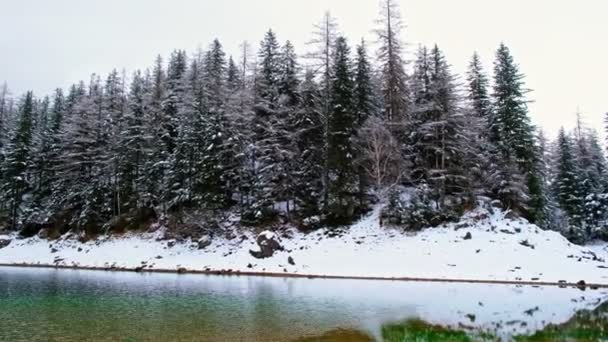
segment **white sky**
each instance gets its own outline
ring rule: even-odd
[[[174,48],[183,48],[192,53],[199,46],[206,47],[213,38],[219,38],[229,53],[237,55],[240,42],[248,39],[256,49],[266,29],[272,27],[281,41],[290,39],[302,53],[313,26],[328,9],[337,18],[342,32],[348,36],[352,45],[362,37],[373,40],[371,32],[378,10],[378,0],[86,0],[0,0],[0,83],[5,79],[15,94],[32,88],[39,95],[50,93],[57,86],[65,87],[96,72],[104,75],[113,68],[133,70],[150,66],[158,53],[167,57]],[[502,40],[508,45],[526,77],[528,87],[535,91],[528,96],[536,102],[530,105],[532,119],[553,135],[561,125],[572,126],[577,106],[581,109],[589,126],[602,129],[603,113],[608,112],[608,19],[608,0],[399,0],[407,27],[403,38],[409,45],[407,58],[412,59],[418,44],[438,44],[444,51],[455,72],[462,75],[474,50],[481,54],[487,71],[491,72],[494,51]]]

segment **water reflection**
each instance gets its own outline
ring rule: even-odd
[[[523,338],[539,338],[531,341],[558,340],[566,327],[570,339],[580,336],[606,337],[590,330],[583,333],[581,327],[595,326],[603,333],[607,320],[603,302],[608,296],[604,290],[586,291],[570,288],[464,284],[408,283],[404,282],[202,276],[196,275],[147,274],[31,269],[0,268],[0,340],[20,341],[43,340],[134,340],[259,341],[361,341],[456,340],[527,340]],[[554,334],[548,339],[542,339],[544,334]]]

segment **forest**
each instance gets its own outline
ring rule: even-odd
[[[310,230],[326,226],[346,226],[378,204],[383,204],[382,221],[411,231],[455,220],[482,201],[515,213],[544,229],[559,231],[575,243],[608,237],[608,177],[603,147],[596,131],[586,126],[580,112],[575,130],[562,129],[557,137],[551,139],[531,123],[525,78],[507,45],[498,42],[492,71],[483,69],[480,56],[473,52],[466,75],[456,75],[439,45],[409,48],[401,38],[405,30],[399,6],[392,0],[383,0],[374,41],[349,41],[341,34],[336,20],[328,12],[315,27],[308,45],[312,52],[299,55],[289,40],[284,41],[270,28],[256,49],[245,41],[235,56],[229,56],[218,39],[195,53],[175,49],[166,61],[159,55],[152,66],[129,74],[115,70],[106,75],[92,74],[90,78],[49,95],[11,94],[6,83],[0,90],[0,229],[25,231],[42,227],[57,226],[61,234],[72,231],[91,237],[107,232],[116,219],[136,219],[146,210],[165,217],[199,209],[218,217],[227,212],[238,213],[243,226],[262,226],[280,219]]]

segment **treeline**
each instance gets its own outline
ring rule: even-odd
[[[406,68],[401,33],[403,25],[395,0],[382,0],[377,34],[377,51],[372,54],[363,40],[354,48],[339,32],[336,21],[328,13],[316,27],[311,44],[315,51],[299,58],[289,40],[281,44],[272,29],[266,33],[256,54],[246,42],[237,59],[228,56],[217,39],[207,49],[188,56],[184,50],[174,51],[166,64],[159,56],[151,68],[128,75],[114,71],[103,79],[94,73],[89,81],[72,85],[66,92],[59,88],[51,97],[37,98],[29,91],[14,106],[6,88],[0,93],[1,212],[4,225],[16,230],[30,223],[61,222],[62,227],[94,235],[103,232],[108,222],[150,207],[167,215],[197,208],[214,212],[237,211],[245,224],[263,224],[280,215],[311,229],[322,224],[347,224],[365,212],[375,201],[389,199],[382,216],[390,222],[416,228],[456,218],[482,195],[546,228],[559,229],[579,238],[590,238],[605,219],[606,185],[605,160],[595,133],[579,127],[574,138],[562,131],[557,145],[549,144],[529,121],[524,80],[508,48],[502,43],[495,54],[493,83],[484,72],[478,55],[474,53],[464,82],[453,73],[440,47],[419,47],[412,68]]]

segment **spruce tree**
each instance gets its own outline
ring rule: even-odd
[[[479,55],[475,52],[472,58],[467,71],[467,93],[466,97],[467,103],[467,124],[472,134],[469,136],[471,149],[467,158],[471,176],[473,183],[476,192],[486,196],[491,194],[491,185],[490,176],[497,171],[490,168],[497,165],[492,163],[493,156],[498,153],[496,148],[491,141],[490,117],[492,113],[491,100],[489,94],[489,80],[483,69]]]
[[[201,138],[205,142],[201,149],[202,165],[199,174],[202,178],[201,183],[204,190],[203,200],[206,207],[214,209],[222,208],[231,203],[232,193],[230,186],[235,182],[234,170],[236,157],[232,154],[234,141],[228,134],[229,124],[226,116],[227,86],[228,73],[226,55],[220,42],[216,39],[212,44],[206,58],[204,69],[204,87],[208,112],[205,116],[203,107],[200,111],[201,119],[200,126],[204,132]]]
[[[356,112],[355,125],[356,131],[361,130],[367,120],[377,115],[376,105],[374,99],[374,86],[372,82],[372,68],[368,58],[367,47],[363,39],[357,48],[355,78],[354,103],[354,107]],[[361,207],[365,206],[365,193],[368,186],[363,166],[359,163],[357,168],[359,181],[359,191],[358,196]]]
[[[295,156],[297,152],[297,148],[295,144],[295,132],[293,126],[297,120],[296,113],[299,107],[301,100],[299,91],[300,81],[298,75],[299,71],[299,67],[296,54],[293,46],[289,40],[282,46],[279,62],[279,75],[278,88],[280,98],[278,112],[278,121],[274,128],[279,131],[278,136],[280,147],[280,172],[276,180],[277,194],[277,200],[284,203],[283,207],[289,217],[296,204],[294,200],[296,183],[295,185],[293,181],[298,166],[295,160]]]
[[[345,38],[339,37],[336,41],[336,47],[333,64],[332,73],[329,130],[328,153],[329,177],[330,181],[329,194],[329,210],[327,214],[329,221],[335,223],[348,223],[358,211],[356,198],[357,190],[357,173],[354,168],[355,152],[352,142],[356,118],[354,104],[354,78],[352,64],[350,58],[350,51]]]
[[[323,197],[323,184],[322,180],[324,159],[323,145],[324,141],[324,122],[322,116],[322,93],[315,81],[315,74],[310,70],[306,72],[305,78],[300,88],[300,95],[301,101],[294,118],[293,127],[295,146],[295,163],[297,167],[295,171],[294,190],[295,201],[300,213],[303,218],[310,218],[320,214],[321,204]]]
[[[27,172],[32,162],[33,153],[32,146],[34,106],[34,97],[33,92],[29,91],[25,95],[20,104],[18,121],[15,132],[11,139],[5,163],[3,174],[4,178],[3,199],[9,203],[10,220],[12,229],[17,229],[20,223],[19,219],[21,214],[20,209],[23,199],[23,195],[32,187],[31,178]]]
[[[146,145],[150,146],[150,149],[146,151],[146,161],[143,171],[143,184],[144,198],[152,205],[160,205],[164,198],[165,193],[164,177],[169,168],[167,163],[169,156],[167,148],[168,137],[165,134],[165,130],[168,126],[168,122],[163,110],[163,104],[167,95],[167,79],[163,64],[162,58],[158,56],[155,61],[154,66],[152,70],[149,84],[146,84],[145,101],[149,118],[145,123],[146,129],[149,133],[146,139]]]
[[[531,124],[528,114],[527,101],[525,97],[526,91],[522,75],[509,50],[505,45],[501,44],[496,54],[494,69],[493,113],[490,119],[490,130],[498,134],[491,134],[491,141],[496,144],[497,148],[506,160],[515,160],[521,173],[525,176],[529,197],[528,203],[515,203],[515,208],[525,212],[527,218],[542,225],[544,218],[545,196],[543,192],[542,176],[539,167],[539,156],[537,143],[534,133],[534,128]]]
[[[145,120],[150,118],[146,118],[147,107],[146,104],[146,82],[141,72],[137,70],[133,75],[130,87],[128,99],[128,108],[125,113],[124,122],[124,126],[121,131],[120,138],[120,144],[123,149],[124,156],[121,160],[119,172],[120,176],[119,191],[119,195],[123,211],[131,210],[137,208],[150,204],[145,195],[144,178],[145,176],[143,172],[148,150],[147,140],[151,139],[147,135]]]
[[[185,188],[186,176],[188,169],[184,167],[186,160],[185,145],[178,146],[178,139],[180,136],[180,128],[186,127],[181,124],[182,114],[187,107],[186,102],[186,83],[187,61],[186,51],[178,50],[173,52],[169,61],[166,84],[167,94],[166,98],[162,103],[163,111],[163,115],[160,123],[162,131],[162,140],[164,156],[164,160],[169,166],[166,170],[164,178],[164,184],[162,192],[165,195],[163,201],[169,210],[180,210],[182,206],[189,198],[188,189]]]
[[[420,49],[417,60],[412,85],[414,96],[413,114],[410,121],[411,133],[411,144],[413,160],[413,173],[411,177],[419,183],[426,183],[432,190],[439,205],[443,204],[447,196],[457,195],[460,199],[464,200],[470,191],[468,181],[464,174],[466,152],[468,148],[466,121],[459,106],[459,97],[456,91],[455,82],[443,55],[436,45],[430,52],[424,47]]]
[[[554,190],[561,209],[565,212],[569,219],[570,225],[570,235],[573,237],[580,236],[582,232],[581,229],[584,222],[584,204],[583,191],[578,169],[573,149],[572,141],[562,128],[559,133],[558,140],[558,153],[556,177]]]
[[[476,117],[487,121],[491,114],[491,100],[488,92],[489,82],[488,78],[483,69],[480,58],[477,52],[475,52],[468,67],[467,76],[468,93],[467,98],[471,106],[472,111]]]
[[[254,165],[253,174],[251,181],[251,206],[245,216],[245,221],[256,223],[266,219],[274,214],[274,201],[278,197],[280,178],[284,170],[281,141],[284,124],[279,113],[279,85],[281,70],[281,57],[279,45],[276,36],[273,31],[269,30],[262,41],[258,55],[259,61],[255,87],[255,116],[253,122],[253,154],[252,165]]]

